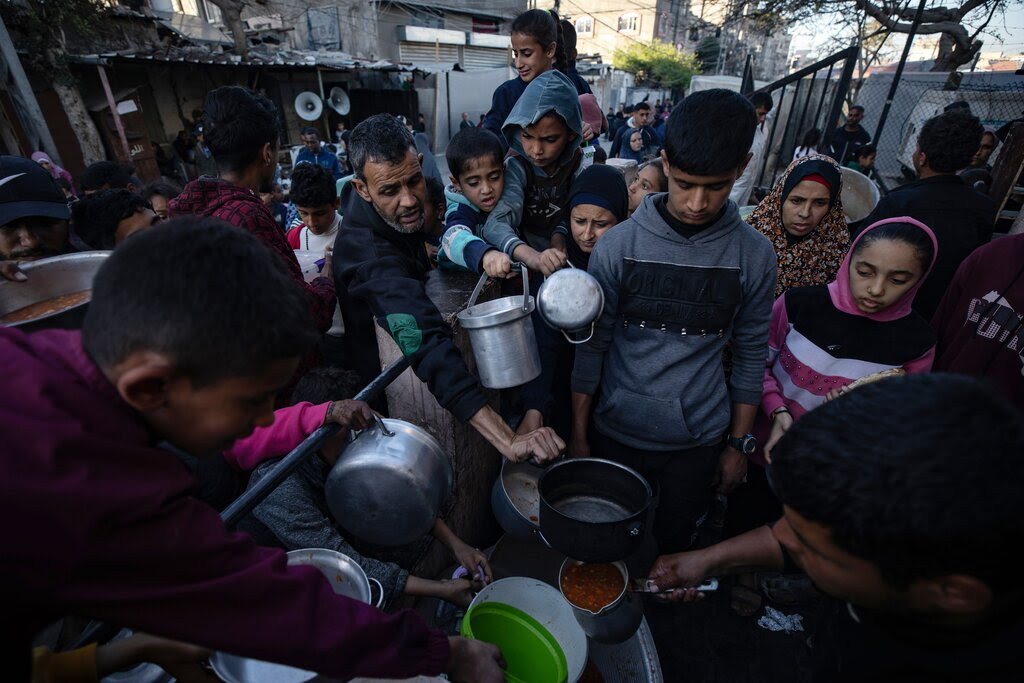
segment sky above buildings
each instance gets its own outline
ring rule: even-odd
[[[823,56],[849,44],[850,34],[840,36],[835,34],[836,16],[830,13],[791,27],[793,38],[791,50],[810,49],[814,55]],[[982,52],[1003,52],[1008,55],[1024,52],[1024,6],[1014,2],[1012,7],[1005,12],[1003,16],[994,19],[981,37],[984,42]],[[890,39],[893,48],[898,54],[904,43],[903,36],[897,34]]]

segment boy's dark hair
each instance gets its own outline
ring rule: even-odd
[[[623,107],[623,113],[626,114],[632,114],[635,108],[634,105],[627,105]]]
[[[979,147],[984,130],[977,117],[962,109],[954,109],[938,115],[925,122],[918,137],[918,145],[926,156],[928,167],[935,172],[943,174],[952,174],[968,166]]]
[[[161,180],[148,183],[140,192],[140,196],[148,201],[154,196],[160,196],[170,200],[175,198],[183,191],[178,185],[168,181]]]
[[[149,350],[167,355],[179,371],[197,388],[227,378],[262,374],[274,360],[303,356],[320,339],[312,322],[307,294],[286,271],[281,260],[248,232],[213,218],[184,217],[145,230],[120,245],[99,270],[93,282],[92,297],[82,332],[83,347],[101,368],[110,368],[132,353]]]
[[[300,134],[304,136],[309,135],[317,135],[319,138],[319,132],[317,128],[312,126],[305,126],[300,129]]]
[[[870,144],[866,144],[856,149],[856,156],[858,159],[867,157],[873,154],[877,154],[877,149],[875,145]]]
[[[928,235],[917,226],[907,223],[888,223],[879,227],[864,232],[856,244],[854,251],[854,256],[866,247],[881,240],[891,240],[903,242],[914,248],[923,271],[927,271],[931,264],[934,257],[935,246]]]
[[[606,163],[607,159],[607,153],[602,146],[596,146],[594,153],[593,163],[597,163],[602,164]]]
[[[1024,417],[1005,399],[973,377],[938,374],[920,374],[877,382],[857,389],[804,415],[774,448],[769,473],[775,493],[783,503],[810,520],[828,528],[837,546],[876,565],[888,579],[902,586],[919,579],[961,572],[982,579],[996,592],[1019,585],[1019,573],[1006,552],[1024,543],[1024,498],[1019,490],[1024,470]]]
[[[652,107],[646,100],[634,104],[632,111],[643,110],[651,111]]]
[[[103,189],[126,189],[131,182],[134,171],[132,167],[118,162],[110,161],[100,161],[89,165],[83,172],[79,184],[82,191],[97,191]]]
[[[447,204],[444,185],[435,176],[426,176],[425,180],[426,186],[426,199],[428,203],[438,209],[439,215],[443,222],[445,209]]]
[[[291,176],[291,185],[289,195],[290,201],[297,207],[312,208],[321,207],[329,204],[333,206],[337,198],[336,182],[332,174],[324,168],[315,163],[301,163],[295,166]]]
[[[711,89],[690,94],[673,111],[666,126],[664,149],[669,163],[672,167],[689,174],[700,176],[717,176],[738,169],[747,157],[752,144],[757,121],[753,105],[748,99],[737,93],[723,89]]]
[[[751,104],[756,108],[763,108],[767,111],[771,111],[774,105],[774,101],[770,94],[761,91],[757,91],[750,95]]]
[[[558,15],[554,10],[531,9],[517,16],[512,25],[511,32],[524,34],[534,38],[544,51],[552,43],[556,44],[554,68],[565,73],[568,68],[567,54]]]
[[[140,210],[153,209],[148,199],[124,189],[112,189],[100,191],[85,197],[73,205],[73,231],[88,245],[94,249],[105,250],[114,249],[117,226],[120,221],[130,217]]]
[[[309,371],[301,377],[292,393],[291,400],[292,404],[307,402],[317,405],[330,401],[350,399],[357,393],[359,386],[359,376],[353,371],[334,366],[319,366]]]
[[[864,106],[859,104],[855,104],[850,107],[849,106],[849,111],[853,111],[855,110],[859,111],[863,114],[865,110]]]
[[[220,169],[235,172],[242,171],[257,160],[264,145],[268,143],[276,147],[279,142],[279,122],[277,109],[268,98],[241,86],[223,86],[210,92],[207,97],[202,118],[205,141]]]
[[[366,161],[381,162],[396,164],[401,162],[409,151],[417,152],[415,142],[410,130],[395,117],[389,114],[381,113],[369,117],[356,126],[349,139],[348,158],[356,177],[364,180],[363,171]]]
[[[815,147],[821,141],[821,131],[816,128],[812,128],[807,131],[804,134],[801,141],[800,146],[806,148],[810,148]]]
[[[500,141],[491,131],[483,128],[468,128],[459,131],[456,135],[452,137],[445,152],[445,156],[450,173],[461,182],[462,175],[466,170],[470,161],[489,156],[501,166],[504,155],[504,150]]]

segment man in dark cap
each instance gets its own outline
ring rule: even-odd
[[[68,222],[70,211],[63,192],[48,172],[35,162],[25,158],[3,155],[0,159],[0,272],[9,279],[24,280],[25,276],[17,267],[18,263],[62,254],[73,250],[70,242]]]

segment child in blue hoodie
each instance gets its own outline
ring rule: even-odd
[[[501,197],[504,188],[503,149],[499,140],[486,129],[468,128],[462,130],[452,138],[446,151],[446,158],[452,183],[445,189],[447,208],[445,215],[445,231],[441,238],[438,262],[443,267],[462,267],[475,273],[486,272],[492,276],[500,276],[509,271],[511,262],[508,256],[476,236]]]
[[[501,198],[488,217],[481,234],[484,239],[516,261],[524,262],[531,269],[549,275],[566,264],[567,243],[563,234],[552,235],[564,216],[572,182],[581,170],[582,117],[577,93],[569,79],[558,71],[547,71],[531,81],[505,121],[503,133],[512,151],[505,163],[505,183]]]

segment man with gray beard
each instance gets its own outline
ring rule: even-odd
[[[348,157],[355,175],[342,191],[341,202],[344,217],[335,243],[333,271],[345,325],[348,363],[367,383],[380,368],[374,320],[389,332],[419,378],[425,382],[437,401],[461,421],[469,423],[505,457],[518,462],[534,456],[542,462],[556,458],[565,445],[549,427],[518,436],[487,403],[487,398],[475,377],[469,372],[451,337],[451,330],[425,292],[425,281],[431,267],[424,245],[427,237],[423,232],[427,185],[411,131],[391,115],[379,114],[366,119],[351,132]]]

